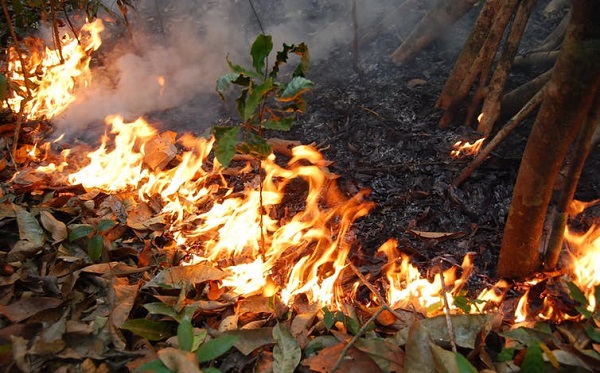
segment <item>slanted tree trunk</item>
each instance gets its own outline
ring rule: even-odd
[[[600,85],[600,4],[600,0],[573,0],[571,16],[564,43],[552,74],[547,91],[528,140],[515,186],[508,218],[505,228],[497,270],[499,277],[526,278],[540,269],[541,263],[539,248],[545,218],[552,192],[555,179],[580,128],[587,116]]]

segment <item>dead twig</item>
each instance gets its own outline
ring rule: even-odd
[[[444,305],[444,312],[448,331],[449,339],[451,346],[452,350],[456,355],[457,351],[456,342],[454,336],[454,330],[450,314],[450,306],[447,295],[443,270],[442,265],[442,261],[440,258],[440,263],[438,264],[439,276],[440,274],[441,289],[442,293],[441,293]]]
[[[473,160],[459,175],[453,182],[453,186],[457,187],[465,181],[487,158],[499,143],[528,115],[542,102],[547,84],[541,89],[540,89],[532,99],[508,122],[504,126],[496,135],[480,152]]]

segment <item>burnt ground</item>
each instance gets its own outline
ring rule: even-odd
[[[368,258],[390,236],[399,240],[401,250],[413,256],[413,261],[428,269],[432,260],[439,257],[459,265],[466,252],[474,252],[476,268],[473,286],[494,274],[504,226],[521,156],[534,116],[521,124],[471,177],[457,189],[452,186],[452,181],[469,162],[469,158],[455,160],[449,156],[452,145],[458,140],[476,140],[479,136],[471,129],[457,122],[447,130],[438,129],[437,122],[441,114],[433,108],[459,50],[456,46],[466,39],[468,27],[475,20],[476,10],[450,30],[445,37],[426,49],[411,63],[401,66],[394,65],[387,56],[400,44],[396,35],[383,33],[359,50],[361,74],[353,70],[351,48],[338,48],[328,60],[311,67],[309,78],[317,84],[310,94],[308,111],[285,137],[316,145],[332,163],[330,170],[340,175],[341,185],[349,191],[365,188],[372,190],[370,197],[376,204],[374,210],[355,225],[359,244]],[[540,42],[553,28],[564,13],[543,17],[539,12],[547,2],[543,1],[528,26],[522,48],[523,52]],[[600,182],[597,172],[600,162],[598,145],[587,163],[576,198],[590,200],[600,197]],[[408,230],[440,232],[466,232],[463,237],[447,240],[421,239]],[[538,73],[534,70],[514,72],[509,83],[513,88]],[[427,83],[411,88],[411,79],[422,79]]]
[[[501,239],[520,160],[533,119],[533,115],[519,125],[482,166],[459,188],[452,187],[452,180],[470,163],[470,158],[452,159],[449,154],[454,143],[459,140],[473,141],[481,137],[472,129],[461,124],[459,119],[444,131],[436,127],[441,113],[435,109],[435,102],[480,8],[476,7],[435,42],[424,50],[410,63],[397,67],[388,57],[401,44],[397,30],[385,30],[359,48],[359,72],[353,66],[352,45],[339,45],[333,48],[326,57],[313,62],[309,70],[308,78],[315,82],[315,88],[308,95],[308,109],[289,133],[271,133],[267,135],[316,145],[332,164],[329,169],[340,176],[340,184],[349,194],[361,189],[371,189],[370,199],[376,203],[373,211],[356,224],[357,245],[361,248],[356,254],[367,259],[371,258],[378,247],[389,238],[398,239],[400,250],[410,254],[421,268],[430,268],[433,259],[441,257],[449,263],[460,264],[466,252],[475,252],[476,273],[472,276],[474,288],[494,275]],[[198,131],[198,122],[233,123],[237,121],[235,110],[218,100],[215,93],[204,93],[182,106],[148,115],[151,120],[166,129]],[[552,31],[566,13],[566,8],[544,16],[541,12],[548,0],[539,2],[528,25],[520,52],[524,53],[536,46]],[[600,197],[600,176],[595,172],[600,166],[600,153],[597,145],[585,168],[576,198],[587,201]],[[345,7],[335,2],[310,2],[312,8],[304,10],[316,21],[321,17],[327,17]],[[507,88],[512,89],[544,71],[533,67],[512,72]],[[256,1],[257,9],[267,23],[285,15],[275,8],[268,8],[269,1]],[[451,239],[422,239],[409,230],[433,232],[462,233]],[[246,31],[253,36],[260,31],[250,14]],[[590,219],[584,218],[581,225],[589,225]],[[420,84],[413,85],[415,79],[421,79]]]

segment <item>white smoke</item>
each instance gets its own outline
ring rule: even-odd
[[[150,113],[180,107],[186,107],[201,111],[207,96],[212,102],[206,104],[206,110],[214,110],[218,98],[214,91],[216,79],[228,70],[226,57],[237,63],[248,64],[250,44],[261,30],[249,1],[239,0],[208,1],[178,0],[141,0],[136,2],[136,10],[129,12],[130,34],[110,25],[102,35],[106,41],[101,49],[103,65],[94,69],[94,81],[85,91],[79,92],[76,102],[55,121],[59,132],[79,133],[83,130],[104,129],[103,119],[110,114],[120,114],[130,119]],[[273,35],[275,50],[279,50],[283,43],[294,44],[305,42],[309,46],[312,62],[325,61],[333,48],[345,48],[351,53],[352,27],[351,0],[316,1],[312,0],[254,0],[255,8],[266,33]],[[389,0],[357,1],[357,13],[361,22],[367,23],[389,9]],[[198,123],[198,129],[206,128],[214,123]],[[164,77],[164,88],[159,84],[158,77]]]

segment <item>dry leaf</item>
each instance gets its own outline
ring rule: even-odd
[[[161,349],[157,353],[158,357],[165,366],[175,372],[180,373],[203,373],[199,368],[199,363],[196,354],[170,347]]]
[[[40,211],[40,220],[43,226],[47,231],[51,233],[53,243],[61,242],[67,239],[68,235],[66,224],[56,219],[50,212],[46,211]]]
[[[338,371],[348,373],[362,373],[366,372],[373,373],[383,372],[376,363],[365,353],[355,348],[350,348],[347,354],[342,361]],[[342,351],[345,345],[341,343],[339,343],[332,346],[324,348],[317,354],[303,360],[301,364],[308,367],[312,371],[323,373],[328,373],[332,370]]]
[[[64,302],[58,298],[46,297],[37,297],[35,298],[23,298],[9,305],[0,305],[0,313],[13,322],[20,322],[40,312],[47,310],[56,308]]]
[[[222,280],[225,276],[224,272],[212,266],[200,263],[195,265],[174,267],[165,269],[160,272],[150,281],[144,285],[144,288],[153,287],[158,287],[164,285],[180,288],[184,284],[196,284],[208,281],[215,281]]]
[[[406,231],[414,235],[419,238],[428,239],[444,240],[449,239],[453,239],[460,238],[468,234],[467,232],[431,232],[408,229],[410,230]]]

